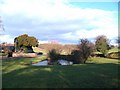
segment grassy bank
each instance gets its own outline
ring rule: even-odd
[[[3,60],[2,69],[3,73],[3,80],[2,82],[3,88],[95,88],[100,87],[98,88],[103,88],[110,87],[108,88],[118,87],[118,60],[114,59],[98,58],[93,58],[89,59],[86,64],[82,64],[67,66],[41,66],[37,67],[28,65],[21,65],[21,62],[31,61],[27,58],[25,59],[17,60]]]

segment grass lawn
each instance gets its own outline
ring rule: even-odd
[[[5,53],[1,53],[0,51],[0,56],[5,56],[6,54]]]
[[[118,66],[119,66],[118,61],[120,60],[115,59],[97,58],[92,58],[88,60],[86,64],[82,64],[67,66],[56,66],[58,65],[52,66],[37,66],[39,67],[28,65],[23,65],[20,63],[26,63],[31,62],[29,61],[34,59],[32,58],[26,58],[24,59],[7,60],[3,60],[2,63],[2,87],[5,88],[108,88],[113,88],[118,87],[118,81],[120,82],[120,80],[118,80]]]
[[[120,52],[120,49],[119,49],[115,47],[115,48],[110,49],[108,52],[108,53],[119,52]],[[95,51],[97,52],[93,52],[96,54],[103,54],[101,52]]]
[[[116,48],[111,48],[113,49],[110,49],[108,53],[116,52],[120,52],[120,49]]]

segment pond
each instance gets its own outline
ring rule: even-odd
[[[48,64],[48,60],[44,60],[46,61],[42,61],[35,64],[32,64],[32,66],[47,66]]]
[[[73,63],[73,62],[65,60],[61,60],[63,59],[59,60],[58,59],[58,63],[61,65],[72,65]]]
[[[59,65],[72,65],[73,63],[73,62],[65,60],[61,60],[63,59],[59,60],[58,61]],[[47,66],[48,64],[48,60],[44,60],[46,61],[42,61],[35,64],[32,64],[32,66]]]

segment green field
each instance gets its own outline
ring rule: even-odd
[[[120,48],[119,50],[116,46],[115,48],[113,48],[107,51],[109,52],[107,54],[116,52],[120,52]],[[103,54],[101,52],[95,51],[97,52],[93,52],[96,54]]]
[[[113,88],[118,87],[118,81],[119,81],[120,84],[120,80],[118,80],[118,70],[119,63],[117,62],[120,61],[116,59],[98,58],[92,58],[88,60],[86,64],[79,64],[68,66],[61,66],[57,65],[51,66],[37,66],[39,67],[29,65],[25,65],[22,63],[29,63],[34,58],[26,58],[22,59],[19,59],[3,60],[2,65],[2,83],[3,88]],[[36,61],[39,58],[35,58]],[[42,58],[43,60],[43,57]]]
[[[113,49],[110,49],[108,53],[119,52],[120,52],[120,49],[116,48],[111,48]]]

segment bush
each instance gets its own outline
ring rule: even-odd
[[[34,53],[33,49],[32,48],[32,47],[23,46],[22,48],[21,46],[21,51],[25,53]]]
[[[92,53],[93,49],[94,49],[92,43],[90,42],[86,39],[82,39],[81,38],[80,43],[78,46],[78,50],[73,50],[71,54],[72,54],[72,57],[73,63],[85,63],[88,58]]]
[[[72,59],[71,55],[59,55],[59,59],[67,60],[68,61],[72,61]]]
[[[43,53],[42,52],[38,52],[37,55],[43,55]]]
[[[52,63],[58,60],[60,55],[55,49],[53,49],[49,51],[48,55],[49,59],[49,63]]]
[[[73,50],[71,53],[73,63],[76,64],[81,62],[78,61],[81,61],[80,55],[80,51],[78,50]]]
[[[26,47],[24,47],[23,50],[25,53],[28,53],[28,48]]]
[[[96,57],[105,57],[103,58],[107,57],[103,54],[95,54]]]
[[[12,57],[13,53],[12,51],[8,51],[8,57]]]

